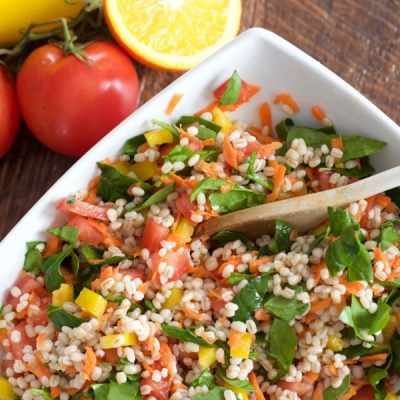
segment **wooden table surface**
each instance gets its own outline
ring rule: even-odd
[[[255,26],[267,28],[282,36],[324,64],[347,81],[370,99],[396,122],[400,124],[400,72],[398,63],[400,59],[400,0],[243,0],[242,30]],[[55,154],[43,146],[32,137],[27,130],[23,129],[8,155],[0,161],[0,240],[4,236],[54,182],[74,163],[75,159]],[[175,79],[179,74],[154,71],[139,65],[138,70],[142,84],[140,103],[144,103]]]

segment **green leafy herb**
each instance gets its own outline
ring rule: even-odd
[[[78,255],[74,252],[76,251],[72,251],[71,254],[71,265],[72,271],[75,277],[78,275],[80,267],[80,263]]]
[[[79,249],[80,252],[87,262],[89,262],[92,260],[97,260],[102,258],[102,252],[94,247],[86,244],[82,244]]]
[[[325,389],[323,393],[323,399],[326,400],[339,400],[348,390],[350,386],[350,382],[351,378],[349,373],[343,380],[343,383],[337,388],[333,388],[332,386]]]
[[[363,308],[359,300],[354,296],[352,296],[351,306],[346,306],[342,311],[339,317],[340,320],[353,328],[356,334],[360,339],[364,339],[367,334],[371,335],[385,328],[390,318],[390,306],[380,299],[378,302],[378,309],[374,314],[370,314],[365,308]]]
[[[391,344],[392,358],[392,364],[397,374],[400,374],[400,335],[398,332],[394,332],[396,333],[392,336],[390,344]]]
[[[369,381],[374,390],[375,394],[375,400],[383,400],[385,396],[385,391],[384,384],[383,380],[388,376],[388,368],[390,365],[390,360],[387,364],[382,367],[378,367],[374,366],[368,367],[366,372]]]
[[[190,342],[198,344],[202,346],[211,347],[215,347],[198,336],[194,333],[194,329],[186,328],[181,328],[166,324],[162,324],[162,331],[166,336],[181,340],[185,342]]]
[[[209,199],[211,206],[213,210],[219,213],[227,213],[232,212],[251,207],[265,203],[265,196],[258,192],[251,190],[240,185],[236,184],[233,189],[228,192],[223,193],[221,192],[214,192],[210,194]]]
[[[95,400],[141,400],[140,389],[140,383],[138,379],[130,380],[124,383],[120,384],[113,381],[106,383],[95,384],[91,385]]]
[[[39,389],[31,389],[32,394],[35,396],[40,396],[45,400],[52,400],[52,398],[50,394],[47,390]]]
[[[255,250],[255,246],[253,242],[244,234],[240,232],[228,231],[221,231],[216,234],[212,236],[211,241],[216,243],[220,246],[224,246],[227,243],[239,240],[245,245],[247,249],[251,250]]]
[[[220,100],[220,105],[224,106],[234,104],[236,103],[239,97],[242,86],[242,82],[239,75],[236,70],[235,70],[229,80]]]
[[[217,386],[205,393],[201,393],[197,394],[193,397],[193,400],[224,400],[224,391],[227,389],[222,387],[218,386]]]
[[[246,379],[246,380],[235,379],[231,379],[227,377],[225,372],[221,365],[217,365],[217,370],[218,374],[222,380],[233,387],[243,390],[248,391],[254,391],[255,389],[253,385]]]
[[[208,127],[203,126],[199,126],[198,131],[198,135],[197,133],[196,137],[201,140],[211,139],[215,139],[217,135],[217,133],[215,130],[207,128]],[[221,129],[220,126],[219,128]]]
[[[146,192],[150,192],[153,189],[150,185],[135,178],[129,176],[122,173],[112,166],[100,163],[96,165],[100,168],[101,172],[98,189],[97,190],[97,195],[101,197],[105,201],[109,201],[114,202],[118,199],[123,198],[128,200],[132,198],[127,192],[130,186],[136,183],[140,185]]]
[[[360,158],[372,155],[374,154],[384,147],[386,144],[385,142],[375,139],[359,136],[346,136],[342,138],[343,142],[344,152],[341,162],[349,161],[348,160]]]
[[[330,147],[330,143],[333,135],[329,135],[323,132],[319,131],[315,129],[297,126],[292,126],[288,132],[287,139],[287,143],[288,149],[295,138],[300,139],[300,138],[304,140],[307,146],[315,148],[320,148],[324,144]]]
[[[162,202],[167,198],[169,194],[173,192],[175,188],[175,183],[170,183],[161,189],[151,195],[142,203],[139,206],[135,207],[135,210],[138,211],[149,207],[154,204],[156,204]]]
[[[346,358],[350,360],[369,355],[372,355],[382,353],[388,353],[390,348],[386,345],[380,345],[372,344],[370,348],[366,348],[361,343],[360,345],[350,346],[342,350],[340,353],[346,356]]]
[[[164,122],[156,119],[152,119],[152,123],[170,132],[173,136],[175,140],[178,140],[179,136],[179,132],[177,128],[175,126]]]
[[[137,136],[136,136],[129,139],[124,143],[123,148],[123,153],[129,155],[130,157],[134,157],[137,152],[139,147],[146,142],[145,136],[142,134]]]
[[[294,125],[294,123],[292,119],[288,118],[281,121],[281,122],[277,124],[275,128],[276,132],[278,135],[282,140],[286,140],[289,131]]]
[[[375,170],[369,162],[368,157],[363,157],[365,158],[360,159],[360,164],[361,168],[353,168],[349,169],[345,168],[332,168],[332,171],[340,173],[342,175],[352,178],[362,179],[371,175],[375,172]]]
[[[349,227],[357,229],[358,225],[352,217],[344,210],[332,207],[328,207],[328,214],[330,225],[331,233],[338,237],[345,228]]]
[[[176,125],[178,126],[182,126],[189,125],[195,123],[199,123],[200,127],[203,126],[211,130],[216,133],[217,133],[221,130],[221,126],[218,125],[212,122],[202,118],[195,116],[183,116],[177,121]]]
[[[323,232],[316,236],[310,245],[309,253],[311,253],[313,249],[314,249],[324,242],[327,239],[330,232],[330,227],[327,227]]]
[[[195,201],[196,200],[199,193],[205,193],[211,190],[216,191],[214,190],[219,190],[221,186],[226,184],[229,182],[221,179],[207,178],[203,180],[202,180],[194,187],[190,197],[191,202]]]
[[[166,155],[165,160],[166,162],[170,162],[173,163],[179,161],[186,163],[195,153],[195,152],[184,146],[178,145],[177,145]]]
[[[48,233],[58,237],[65,242],[70,243],[74,243],[77,241],[79,234],[79,228],[75,226],[62,226],[64,227],[53,228],[48,230]]]
[[[212,389],[217,386],[215,382],[214,375],[210,372],[211,371],[207,368],[200,373],[197,378],[188,385],[194,387],[206,385],[209,389]]]
[[[271,326],[267,351],[268,356],[275,361],[275,368],[278,369],[278,373],[277,380],[286,373],[293,360],[297,345],[297,337],[290,325],[286,321],[279,319],[274,319]]]
[[[277,220],[275,224],[275,231],[274,242],[270,246],[266,245],[260,250],[261,254],[266,255],[271,255],[276,254],[282,251],[286,251],[290,250],[291,245],[293,241],[292,240],[292,234],[294,230],[293,226],[281,220]]]
[[[236,304],[238,308],[233,318],[235,320],[244,322],[248,320],[253,318],[255,310],[262,308],[264,298],[266,294],[268,285],[268,276],[264,274],[253,279],[236,294],[233,299],[232,302]]]
[[[149,310],[155,310],[155,308],[153,304],[149,299],[145,299],[144,303],[146,308]]]
[[[66,327],[74,328],[81,325],[82,323],[87,321],[70,314],[61,307],[57,307],[50,304],[48,311],[49,318],[55,326],[57,330],[61,330],[63,326],[68,326]]]
[[[386,222],[380,227],[381,233],[380,237],[382,250],[386,250],[387,249],[395,243],[400,241],[400,234],[397,228],[397,227],[400,222],[399,218],[394,220],[391,220]]]
[[[206,148],[206,149],[201,150],[199,154],[200,154],[200,159],[201,159],[207,162],[212,162],[216,161],[220,153],[220,151],[215,149],[210,149]]]
[[[254,276],[250,274],[238,273],[234,272],[232,273],[231,273],[228,279],[228,283],[231,285],[235,285],[242,281],[244,279],[251,280],[255,277]]]
[[[24,264],[23,267],[24,271],[34,273],[32,274],[38,275],[41,273],[43,266],[43,259],[40,251],[35,247],[39,244],[44,244],[44,242],[38,241],[32,241],[26,243],[27,247],[27,251],[25,254]]]
[[[257,157],[257,153],[253,152],[250,157],[249,162],[249,166],[246,175],[246,179],[248,179],[260,184],[269,190],[273,191],[273,185],[271,181],[269,181],[264,177],[260,175],[255,172],[255,162]]]

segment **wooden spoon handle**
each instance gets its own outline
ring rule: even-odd
[[[400,186],[400,166],[356,182],[349,185],[316,193],[295,197],[242,210],[206,221],[198,226],[195,231],[194,237],[210,236],[222,230],[229,230],[242,232],[255,239],[263,234],[270,233],[274,230],[274,223],[278,218],[293,225],[300,234],[304,233],[324,221],[327,217],[327,207],[343,207],[353,202],[367,198],[395,187]]]

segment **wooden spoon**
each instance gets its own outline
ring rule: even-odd
[[[400,166],[398,166],[348,185],[320,192],[305,195],[252,207],[211,219],[197,226],[194,233],[194,238],[210,236],[224,230],[242,232],[254,239],[264,234],[273,232],[276,220],[282,220],[294,226],[298,233],[303,234],[327,219],[327,207],[343,207],[353,202],[361,200],[391,189],[400,186]]]

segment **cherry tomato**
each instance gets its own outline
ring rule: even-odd
[[[11,350],[15,359],[21,360],[24,354],[23,351],[24,347],[28,345],[35,349],[36,345],[36,339],[28,337],[25,330],[26,326],[26,321],[21,321],[18,325],[9,331],[9,338],[10,342]],[[13,342],[11,339],[13,332],[17,332],[15,331],[19,332],[21,339],[18,343]]]
[[[18,132],[20,124],[20,112],[15,88],[12,80],[6,68],[0,64],[0,159],[9,150]]]
[[[169,229],[160,224],[156,223],[153,218],[148,218],[143,232],[142,245],[143,248],[147,248],[151,254],[155,253],[160,249],[161,245],[161,241],[166,239],[169,233]]]
[[[62,49],[55,45],[45,45],[33,51],[24,62],[17,76],[17,91],[23,116],[29,128],[42,143],[56,152],[73,156],[80,156],[88,150],[101,138],[136,109],[138,97],[138,80],[135,68],[128,56],[116,45],[102,41],[98,41],[85,46],[84,51],[89,59],[85,64],[74,55],[65,55]]]
[[[90,224],[86,218],[76,215],[69,221],[67,225],[73,226],[77,226],[79,229],[79,234],[78,239],[84,242],[95,245],[101,243],[103,238],[102,234],[94,227]]]
[[[190,199],[189,195],[185,192],[185,193],[181,194],[176,200],[175,204],[179,212],[186,218],[190,220],[192,211],[196,210],[196,206],[190,201]]]
[[[289,382],[282,380],[277,383],[277,385],[283,389],[285,389],[296,392],[300,397],[301,397],[308,393],[311,393],[313,389],[313,385],[309,383],[303,382]]]
[[[69,201],[69,199],[65,198],[58,204],[57,208],[63,211],[68,212],[82,216],[87,217],[98,219],[104,221],[108,221],[107,212],[108,208],[91,204],[87,202],[77,199]]]

